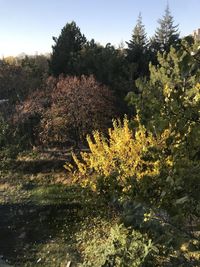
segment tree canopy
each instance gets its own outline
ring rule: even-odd
[[[52,46],[52,53],[51,58],[49,64],[50,69],[50,73],[56,76],[59,76],[60,74],[77,75],[77,66],[79,63],[79,57],[81,49],[83,48],[86,43],[86,37],[81,33],[80,29],[76,24],[73,20],[71,23],[67,23],[61,31],[59,38],[53,37],[53,41],[56,43]]]
[[[160,19],[158,21],[159,26],[158,27],[155,34],[155,40],[162,52],[163,51],[169,51],[169,49],[171,45],[175,45],[179,38],[179,34],[178,25],[174,25],[174,20],[169,8],[169,5],[167,5],[164,16]]]

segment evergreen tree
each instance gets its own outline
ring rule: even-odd
[[[57,76],[62,73],[64,74],[77,75],[81,73],[78,73],[79,57],[80,52],[84,46],[86,42],[86,39],[84,35],[80,33],[80,29],[74,21],[70,23],[67,23],[65,27],[63,28],[59,37],[58,38],[54,37],[53,38],[55,45],[51,47],[53,50],[51,58],[49,64],[51,74]]]
[[[198,204],[199,202],[199,193],[197,187],[199,176],[200,142],[199,136],[200,134],[200,86],[199,82],[200,76],[200,71],[198,59],[194,58],[194,54],[198,53],[198,45],[194,44],[190,45],[186,40],[182,40],[181,47],[178,51],[173,47],[170,48],[170,52],[158,53],[158,65],[154,66],[150,64],[150,78],[148,81],[144,79],[138,79],[137,84],[140,90],[140,94],[130,93],[127,98],[130,104],[134,105],[136,109],[141,122],[149,130],[156,136],[161,136],[167,130],[170,134],[167,141],[167,147],[164,153],[172,159],[172,168],[168,173],[168,177],[163,180],[163,187],[165,192],[169,191],[162,200],[169,213],[181,220],[183,215],[191,212],[199,216]],[[186,201],[179,201],[184,196]],[[173,182],[168,182],[169,176]],[[162,172],[161,181],[164,177]]]
[[[156,31],[155,36],[155,40],[157,44],[157,45],[161,51],[169,51],[171,45],[175,45],[179,39],[179,36],[178,25],[174,25],[174,20],[169,8],[169,5],[167,5],[163,18],[158,20],[159,26]]]
[[[106,85],[114,91],[116,95],[121,99],[123,99],[127,93],[129,88],[128,83],[128,66],[125,54],[122,50],[116,49],[112,44],[108,43],[104,46],[97,43],[96,43],[94,39],[88,42],[84,47],[81,52],[80,64],[79,65],[80,73],[88,76],[93,75],[97,81]]]
[[[140,12],[137,21],[137,23],[134,29],[133,30],[132,39],[128,42],[127,43],[129,49],[131,50],[136,48],[137,47],[145,49],[147,44],[147,35],[145,31],[145,28],[142,22],[142,17]]]
[[[141,14],[139,14],[136,25],[133,30],[132,39],[128,42],[126,42],[128,46],[127,53],[127,59],[129,63],[129,70],[130,68],[129,74],[129,78],[131,88],[134,84],[134,81],[140,76],[144,76],[148,74],[148,66],[149,62],[148,57],[148,46],[147,35],[145,31],[145,28],[142,22],[142,18]]]

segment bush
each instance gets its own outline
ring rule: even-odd
[[[90,240],[87,240],[87,232],[83,232],[81,235],[81,240],[85,240],[87,242],[79,241],[82,250],[82,254],[84,261],[82,266],[105,267],[116,267],[121,266],[126,267],[138,267],[142,265],[150,254],[154,249],[152,242],[144,235],[130,228],[125,228],[123,225],[115,224],[111,226],[106,222],[100,222],[102,223],[92,230],[92,240],[90,235]]]
[[[52,87],[48,84],[56,81],[49,78],[46,83],[46,85],[45,89],[41,90],[37,90],[28,96],[26,100],[23,103],[16,105],[16,112],[14,116],[14,122],[19,134],[19,135],[23,136],[24,140],[24,144],[28,145],[28,146],[32,145],[33,146],[39,143],[40,143],[40,134],[41,130],[40,123],[44,113],[46,109],[50,107],[51,103],[51,93]]]
[[[8,137],[7,136],[9,128],[9,126],[7,122],[5,120],[1,114],[0,115],[0,147],[2,147],[6,145],[8,140],[7,139]]]
[[[0,149],[1,147],[0,154],[0,160],[6,160],[6,159],[15,157],[18,154],[19,150],[19,140],[18,136],[16,136],[15,132],[11,126],[10,122],[3,117],[0,112]]]
[[[108,138],[98,132],[99,131],[94,132],[92,136],[88,136],[87,139],[90,150],[90,152],[81,152],[80,159],[73,153],[73,158],[77,166],[79,171],[82,175],[82,183],[91,185],[95,189],[99,190],[98,186],[99,184],[99,177],[101,177],[101,184],[106,185],[111,193],[113,193],[118,185],[124,193],[132,192],[134,186],[138,186],[147,179],[155,183],[159,176],[164,165],[165,164],[169,164],[169,158],[163,159],[161,152],[166,148],[166,139],[169,135],[169,131],[165,131],[161,136],[156,137],[148,131],[139,123],[138,128],[134,131],[129,128],[129,122],[126,117],[123,122],[117,121],[113,121],[113,129],[109,129],[108,134]],[[93,170],[95,174],[92,179],[91,175],[90,175]],[[66,165],[67,168],[72,166]]]

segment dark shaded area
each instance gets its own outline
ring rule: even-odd
[[[76,222],[80,220],[80,219],[77,213],[78,209],[80,209],[81,205],[77,203],[72,203],[56,205],[35,205],[32,203],[28,203],[26,204],[8,204],[0,205],[0,255],[3,255],[3,259],[15,264],[14,266],[23,266],[23,263],[27,262],[28,258],[31,254],[29,254],[29,249],[36,245],[44,243],[48,241],[57,236],[58,232],[65,228],[66,224],[72,233]],[[36,259],[32,259],[33,263]]]
[[[25,174],[29,174],[46,173],[50,171],[63,171],[64,169],[64,167],[63,167],[66,162],[66,160],[58,159],[46,159],[42,160],[41,159],[37,160],[13,160],[9,162],[9,164],[3,168],[6,170],[14,170],[22,172]]]
[[[24,174],[29,174],[29,173],[33,174],[40,173],[45,173],[50,171],[48,170],[55,171],[63,171],[64,169],[63,165],[66,163],[66,160],[56,159],[48,159],[43,160],[39,159],[41,160],[27,161],[15,161],[15,163],[14,163],[18,171],[23,171]]]

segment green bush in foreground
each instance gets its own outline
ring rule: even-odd
[[[142,265],[145,261],[148,255],[155,250],[155,249],[151,241],[147,237],[136,231],[125,227],[121,224],[114,224],[112,227],[105,222],[101,222],[101,226],[96,227],[90,234],[90,238],[84,245],[82,252],[84,260],[82,266],[105,267],[121,267],[119,266],[128,267],[137,267]],[[82,236],[85,241],[87,232],[83,232]]]

